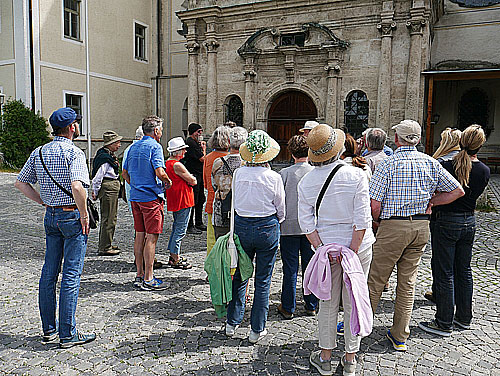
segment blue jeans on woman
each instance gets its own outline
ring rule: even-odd
[[[65,211],[61,208],[47,207],[44,222],[46,237],[46,248],[45,259],[39,283],[39,307],[42,323],[43,334],[50,334],[59,330],[59,337],[64,339],[73,337],[76,332],[76,322],[75,315],[80,285],[80,281],[87,245],[87,235],[83,235],[79,210]],[[64,259],[59,302],[59,329],[56,320],[56,286],[63,258]]]
[[[314,253],[308,240],[305,235],[287,235],[280,238],[280,248],[283,267],[283,277],[282,284],[281,303],[284,310],[290,313],[294,313],[296,308],[296,287],[299,264],[299,254],[300,252],[302,275],[303,276],[307,266]],[[309,311],[317,310],[318,300],[313,294],[309,295],[304,295],[305,308]]]
[[[437,308],[435,318],[438,325],[444,329],[452,329],[454,316],[459,323],[470,324],[472,317],[472,306],[473,284],[471,265],[472,249],[475,233],[475,217],[473,213],[444,212],[438,212],[433,215],[430,225],[431,231],[432,259],[431,263],[435,298]]]
[[[173,221],[171,233],[168,244],[168,249],[170,253],[178,255],[180,253],[181,243],[182,239],[185,237],[187,229],[191,211],[192,207],[189,207],[173,212],[174,221]]]
[[[272,274],[273,270],[279,243],[280,229],[276,215],[265,217],[242,217],[235,214],[235,232],[238,236],[242,246],[245,252],[253,262],[255,257],[255,285],[254,298],[251,313],[251,329],[257,333],[261,333],[265,328],[269,307],[269,296]],[[239,325],[243,319],[245,307],[245,294],[248,281],[242,281],[240,276],[239,269],[237,269],[234,276],[232,286],[232,299],[228,305],[227,314],[227,324],[234,326]]]

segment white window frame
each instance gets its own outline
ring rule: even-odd
[[[80,0],[80,16],[79,29],[80,27],[79,34],[79,40],[74,39],[70,37],[65,36],[64,29],[64,13],[65,9],[64,4],[64,0],[61,0],[61,39],[64,41],[75,44],[80,46],[84,45],[85,35],[85,27],[84,29],[85,21],[85,8],[87,5],[87,1]]]
[[[140,21],[134,19],[133,22],[132,34],[133,36],[133,60],[139,62],[146,64],[149,64],[148,53],[149,55],[149,50],[148,46],[149,40],[149,25],[146,24]],[[136,27],[136,23],[137,24],[145,28],[145,41],[144,52],[145,60],[137,58],[135,53],[136,47],[136,35],[135,31]]]
[[[66,98],[67,94],[71,95],[80,96],[82,97],[81,104],[82,110],[82,121],[80,124],[80,131],[81,135],[76,139],[81,140],[85,140],[87,139],[88,131],[88,121],[86,101],[86,93],[82,92],[78,92],[70,90],[63,90],[63,107],[67,107]]]

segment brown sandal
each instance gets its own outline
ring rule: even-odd
[[[180,269],[185,270],[193,268],[191,264],[187,262],[187,260],[182,257],[178,257],[180,258],[176,261],[171,257],[170,256],[168,263],[169,266],[175,269]]]

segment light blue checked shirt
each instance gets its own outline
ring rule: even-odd
[[[90,184],[88,171],[84,152],[74,145],[72,141],[64,137],[60,137],[56,136],[52,142],[42,146],[42,154],[44,162],[52,177],[64,188],[71,192],[71,182],[76,181],[81,181],[84,187],[88,188]],[[47,174],[41,163],[39,153],[40,146],[31,153],[29,158],[23,167],[17,178],[21,182],[33,184],[38,182],[40,186],[40,196],[45,205],[52,206],[74,205],[75,201],[60,189]]]
[[[437,160],[419,151],[414,146],[400,146],[393,155],[383,160],[377,167],[370,182],[370,195],[371,199],[381,202],[382,211],[379,219],[385,219],[395,216],[407,216],[424,213],[432,196],[435,191],[449,192],[459,187],[459,183],[450,173],[445,170]]]

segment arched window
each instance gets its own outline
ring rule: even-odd
[[[477,87],[467,90],[462,96],[459,103],[459,109],[458,126],[460,130],[463,130],[472,124],[480,124],[488,137],[491,130],[488,125],[489,109],[489,103],[487,95],[484,91]]]
[[[239,96],[233,94],[226,103],[225,108],[225,122],[232,121],[236,123],[236,125],[241,126],[243,125],[243,104]]]
[[[345,125],[349,133],[355,138],[360,137],[362,133],[368,126],[369,102],[367,97],[364,92],[359,90],[355,90],[348,94],[345,102]]]

